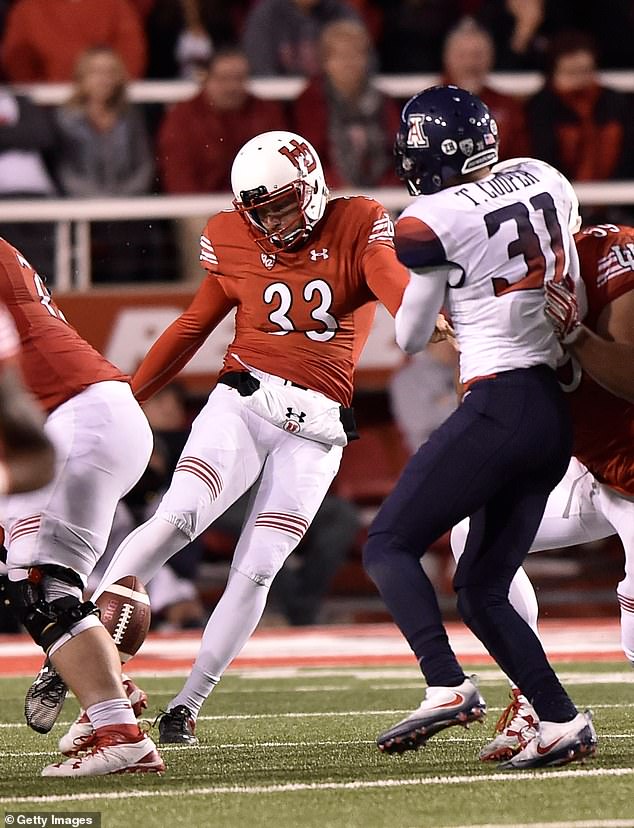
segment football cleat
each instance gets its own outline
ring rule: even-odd
[[[541,721],[536,735],[527,742],[522,744],[522,749],[514,757],[498,766],[502,769],[509,770],[528,769],[549,766],[561,765],[591,757],[596,753],[597,737],[592,721],[592,713],[587,709],[584,713],[579,713],[571,721],[560,723]]]
[[[85,711],[80,709],[80,713],[67,732],[59,739],[58,748],[64,756],[74,756],[91,748],[94,742],[95,731]],[[122,681],[135,716],[139,718],[148,705],[148,698],[146,693],[141,689],[126,675],[122,673]]]
[[[68,690],[67,686],[48,659],[46,659],[35,679],[27,691],[24,704],[24,714],[27,725],[32,729],[40,733],[45,734],[51,730],[57,719],[63,707]]]
[[[386,753],[401,753],[408,750],[415,750],[426,743],[429,738],[442,730],[455,725],[467,726],[469,722],[482,721],[486,714],[486,704],[474,682],[474,677],[470,677],[457,686],[453,687],[435,686],[427,687],[425,698],[419,707],[407,717],[380,735],[376,741],[380,750]]]
[[[194,745],[198,743],[195,733],[196,721],[191,711],[184,705],[179,705],[167,711],[162,711],[157,720],[159,729],[159,744],[175,744]]]
[[[513,688],[510,693],[511,701],[500,717],[496,725],[494,738],[480,752],[479,757],[481,761],[497,761],[509,759],[521,750],[523,744],[525,744],[536,735],[539,721],[538,717],[532,706],[518,688]]]
[[[42,776],[61,777],[97,776],[118,773],[162,773],[165,769],[165,765],[154,744],[137,726],[123,725],[113,725],[100,728],[95,732],[94,743],[90,751],[80,756],[46,766],[42,771]]]

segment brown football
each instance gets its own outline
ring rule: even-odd
[[[122,663],[128,660],[138,651],[146,637],[150,624],[151,614],[149,597],[142,582],[134,576],[128,575],[111,584],[95,601],[101,612],[101,621],[112,637],[118,649]]]

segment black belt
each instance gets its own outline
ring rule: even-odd
[[[249,396],[259,389],[260,385],[260,381],[254,376],[246,371],[230,371],[222,375],[218,380],[219,383],[225,384],[234,389],[242,396]],[[357,431],[353,408],[344,407],[339,405],[340,419],[345,432],[349,441],[359,439],[359,435]],[[287,380],[286,383],[304,390],[311,390],[300,384]]]
[[[218,382],[225,384],[237,390],[241,396],[249,396],[255,392],[260,386],[260,381],[254,376],[246,371],[232,371],[224,374],[219,378]],[[285,379],[285,383],[304,390],[311,390],[304,386],[299,384]]]

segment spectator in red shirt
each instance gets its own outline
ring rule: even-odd
[[[598,78],[595,45],[591,37],[581,32],[569,31],[557,35],[551,42],[548,50],[545,84],[527,103],[534,156],[556,166],[572,181],[594,181],[627,178],[634,176],[631,155],[633,120],[630,112],[631,107],[625,94],[601,85]],[[584,209],[584,221],[589,222],[595,220],[617,222],[632,217],[613,210],[607,213],[605,208],[597,206],[592,213]]]
[[[108,46],[120,54],[131,78],[142,78],[146,64],[146,38],[137,9],[127,0],[17,0],[8,13],[1,45],[1,59],[9,80],[22,83],[35,82],[66,82],[72,79],[76,59],[89,47]]]
[[[372,187],[397,184],[392,158],[392,145],[399,122],[399,109],[396,102],[382,94],[372,82],[372,44],[365,26],[359,21],[347,19],[328,23],[322,31],[319,42],[321,63],[321,73],[314,78],[294,102],[292,113],[295,131],[304,136],[312,143],[322,160],[326,177],[331,187]]]
[[[217,51],[211,58],[207,74],[197,95],[192,99],[178,103],[168,110],[159,128],[157,147],[159,170],[164,192],[172,194],[230,192],[230,172],[234,157],[242,145],[252,137],[264,131],[287,128],[285,112],[280,102],[258,99],[248,89],[249,65],[245,54],[236,47],[226,47]],[[180,221],[180,244],[184,259],[185,276],[199,281],[198,240],[205,220],[194,217]]]
[[[494,66],[495,52],[493,40],[489,33],[471,18],[464,18],[448,35],[444,43],[443,56],[443,82],[457,85],[480,97],[488,106],[498,125],[500,137],[499,155],[500,161],[512,157],[521,157],[529,154],[529,145],[523,101],[513,96],[502,93],[490,87],[487,83],[488,77]]]

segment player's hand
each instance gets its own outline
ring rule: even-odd
[[[434,330],[429,341],[431,343],[437,343],[446,340],[450,340],[453,345],[457,348],[457,344],[455,338],[455,332],[451,325],[443,314],[439,313],[437,317]]]
[[[545,306],[544,311],[549,321],[553,327],[556,335],[562,344],[569,344],[575,340],[581,331],[581,325],[577,300],[572,282],[568,279],[558,283],[550,281],[545,284]]]

